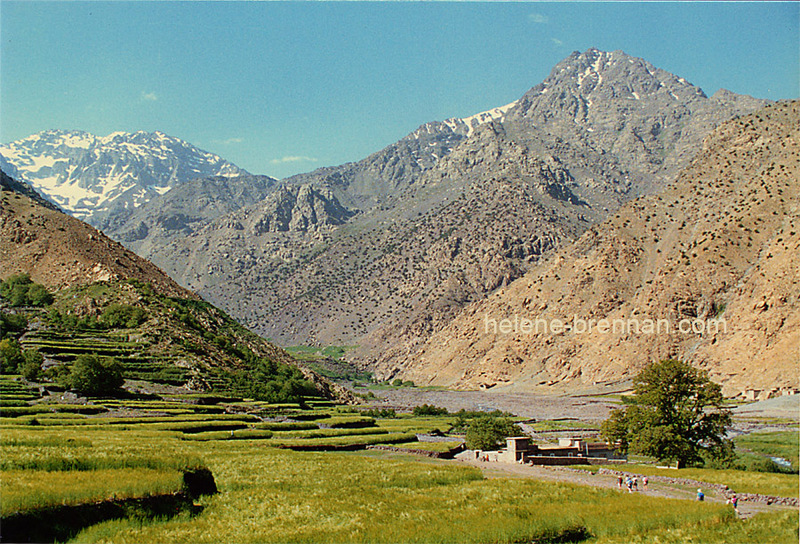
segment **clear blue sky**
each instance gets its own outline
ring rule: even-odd
[[[511,102],[547,76],[553,65],[577,49],[623,50],[698,84],[710,95],[721,87],[763,98],[799,98],[799,6],[795,3],[445,3],[115,2],[49,2],[0,0],[0,141],[6,143],[49,128],[78,129],[102,135],[118,130],[160,130],[223,156],[250,171],[278,177],[362,158],[405,135],[424,122],[471,114]]]

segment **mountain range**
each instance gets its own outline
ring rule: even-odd
[[[672,357],[690,360],[708,373],[730,395],[749,388],[795,387],[800,353],[800,161],[800,102],[776,104],[726,123],[708,137],[692,164],[663,192],[631,201],[602,223],[587,230],[574,244],[550,256],[521,278],[482,301],[466,308],[449,325],[431,336],[398,375],[422,383],[465,388],[503,386],[521,389],[552,385],[577,389],[618,384],[633,377],[647,362]],[[539,334],[524,331],[516,324],[497,325],[502,319],[542,321]],[[572,329],[544,331],[554,320]]]
[[[716,126],[735,115],[753,111],[767,102],[723,91],[709,97],[687,81],[622,52],[592,50],[573,54],[555,67],[549,77],[512,104],[470,118],[428,123],[394,144],[358,162],[318,170],[283,180],[280,191],[217,220],[146,255],[175,278],[239,318],[254,330],[285,345],[314,343],[359,346],[349,356],[388,379],[405,366],[428,336],[446,325],[462,308],[525,274],[543,255],[567,245],[629,200],[664,189],[689,162],[704,138]],[[308,195],[305,200],[293,197],[296,191]]]
[[[27,182],[43,195],[74,216],[98,225],[103,218],[137,207],[182,183],[199,177],[240,175],[246,172],[217,156],[199,149],[179,139],[157,132],[116,132],[103,137],[80,131],[49,130],[0,146],[0,165],[7,174],[18,180]]]
[[[356,346],[347,356],[382,379],[409,377],[418,382],[473,387],[519,383],[525,386],[612,383],[629,375],[621,371],[596,372],[605,359],[568,363],[572,352],[526,351],[519,346],[475,351],[463,345],[451,353],[445,346],[466,333],[452,329],[468,315],[557,259],[573,260],[576,246],[631,204],[680,186],[702,145],[705,138],[726,121],[761,109],[769,102],[723,90],[709,96],[686,80],[621,51],[607,52],[592,49],[572,54],[554,67],[550,75],[514,102],[473,116],[426,123],[395,143],[357,162],[327,167],[281,180],[246,174],[232,167],[201,176],[182,174],[154,187],[148,198],[131,198],[72,210],[161,267],[179,283],[221,307],[256,332],[283,345],[312,344]],[[575,286],[556,282],[540,296],[557,300]],[[635,368],[632,352],[618,353],[618,367]],[[526,369],[541,366],[536,372],[508,370],[506,359]],[[30,150],[28,163],[45,164]],[[621,291],[615,295],[621,301],[632,294]],[[687,345],[677,341],[668,353]],[[138,185],[125,195],[142,192]]]
[[[224,393],[248,387],[252,379],[244,379],[253,372],[254,358],[267,358],[273,368],[268,377],[279,386],[287,384],[289,379],[280,368],[295,367],[319,395],[347,402],[355,402],[352,394],[302,365],[285,351],[248,331],[221,311],[180,286],[150,262],[136,255],[86,223],[65,214],[22,183],[0,172],[0,278],[6,279],[17,274],[25,274],[55,293],[55,303],[30,331],[47,335],[50,354],[54,345],[62,346],[51,355],[60,362],[72,362],[76,348],[81,354],[94,340],[113,352],[119,337],[109,338],[98,328],[71,329],[63,324],[54,328],[54,321],[71,318],[96,319],[112,305],[139,308],[144,321],[136,325],[128,324],[124,337],[137,339],[126,343],[119,356],[128,379],[146,379],[148,388],[161,385],[187,385],[195,390],[214,390]]]

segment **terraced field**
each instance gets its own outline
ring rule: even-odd
[[[57,363],[70,363],[80,354],[90,354],[105,357],[113,357],[122,364],[127,378],[137,380],[143,380],[174,385],[184,384],[189,378],[189,371],[175,364],[180,360],[177,356],[154,355],[149,352],[153,342],[143,339],[130,341],[128,335],[123,335],[101,331],[86,333],[47,331],[37,331],[26,334],[21,340],[21,345],[27,349],[36,349],[51,361],[50,365]]]
[[[320,400],[299,404],[276,404],[213,394],[177,394],[148,398],[89,398],[86,404],[48,403],[16,376],[1,376],[2,399],[26,404],[4,408],[0,424],[0,477],[3,483],[2,528],[26,540],[34,527],[48,532],[32,535],[39,541],[120,542],[218,542],[225,539],[241,542],[581,542],[765,542],[797,542],[797,519],[785,513],[761,514],[747,521],[736,519],[724,504],[697,504],[687,501],[627,494],[566,483],[496,478],[486,479],[473,467],[399,453],[397,449],[447,454],[461,444],[454,436],[442,442],[419,441],[418,433],[446,433],[457,418],[451,415],[416,417],[404,413],[392,418],[367,417],[347,407]],[[213,492],[194,493],[191,474],[213,474]],[[392,451],[362,451],[369,446],[383,446]],[[5,412],[26,407],[35,412]]]

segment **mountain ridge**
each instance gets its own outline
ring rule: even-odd
[[[392,377],[417,347],[467,305],[514,281],[549,252],[572,242],[627,201],[664,189],[688,162],[706,134],[727,119],[763,106],[766,101],[726,93],[714,98],[682,79],[620,52],[589,51],[568,56],[545,80],[500,114],[472,127],[468,137],[443,124],[427,123],[404,138],[358,162],[320,169],[282,181],[287,187],[308,185],[329,191],[344,209],[358,212],[340,224],[310,231],[290,230],[247,236],[237,227],[256,217],[275,213],[266,201],[245,207],[149,255],[174,277],[243,320],[255,331],[284,345],[307,344],[360,345],[349,357],[383,377]]]
[[[27,182],[43,195],[74,216],[97,224],[116,210],[134,208],[186,181],[200,177],[247,174],[243,170],[216,155],[199,149],[184,141],[159,132],[114,132],[101,138],[85,131],[49,130],[0,146],[0,155],[5,170],[19,180]]]
[[[555,254],[508,287],[467,308],[445,328],[432,335],[396,375],[419,382],[467,388],[503,386],[518,390],[547,386],[578,389],[628,380],[648,361],[672,357],[686,358],[705,370],[732,395],[749,388],[763,389],[795,385],[796,365],[800,358],[800,301],[797,295],[800,284],[800,196],[797,192],[800,113],[800,102],[776,104],[725,124],[707,138],[696,160],[667,191],[631,201],[605,222],[588,230],[575,244]],[[637,334],[628,330],[526,334],[519,330],[499,332],[492,325],[501,319],[520,317],[569,322],[575,314],[586,325],[589,319],[667,321],[673,328],[661,334]],[[713,323],[723,320],[727,327],[683,333],[677,325],[681,322]]]

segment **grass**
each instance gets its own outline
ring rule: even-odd
[[[564,419],[562,420],[546,420],[536,422],[530,425],[534,431],[544,432],[551,431],[561,431],[579,429],[590,429],[595,430],[599,429],[599,424],[595,423],[588,423],[584,421],[568,419]]]
[[[799,497],[799,484],[797,475],[746,471],[730,469],[724,470],[702,468],[664,469],[641,465],[627,465],[621,468],[617,466],[607,466],[614,470],[621,470],[651,476],[655,475],[691,479],[711,483],[728,485],[734,492],[745,493],[758,493],[768,495],[787,497]]]
[[[797,515],[793,510],[773,513],[761,513],[750,519],[731,522],[712,519],[687,527],[673,527],[659,531],[657,537],[647,533],[627,535],[623,538],[616,536],[606,536],[593,540],[593,544],[635,544],[644,543],[675,544],[697,543],[708,544],[763,544],[767,542],[777,544],[798,542]]]
[[[324,449],[328,448],[333,449],[345,447],[364,447],[368,445],[381,444],[395,444],[416,441],[416,433],[387,433],[384,431],[378,431],[378,434],[374,433],[368,434],[348,434],[337,436],[318,438],[282,438],[276,437],[270,441],[270,445],[286,448],[297,449],[317,448]]]
[[[417,441],[402,444],[398,447],[406,448],[412,450],[435,452],[444,453],[452,450],[462,444],[462,441],[432,442],[423,442]]]
[[[356,454],[283,452],[269,449],[255,449],[241,442],[222,442],[211,445],[207,454],[222,494],[202,499],[206,510],[196,518],[181,517],[148,525],[123,520],[107,522],[84,531],[75,540],[83,542],[218,542],[222,537],[231,542],[327,542],[331,543],[428,542],[508,542],[541,541],[567,535],[594,536],[601,542],[653,541],[653,536],[678,531],[686,542],[698,534],[723,534],[747,523],[736,521],[729,506],[707,503],[699,507],[694,501],[666,500],[639,494],[629,495],[610,490],[528,480],[483,479],[479,471],[470,467],[384,458],[370,458]],[[773,542],[794,542],[791,522],[785,521]],[[755,527],[758,534],[775,537],[777,533],[764,525]]]
[[[160,470],[148,468],[94,469],[91,478],[87,478],[85,473],[76,471],[16,470],[2,472],[3,499],[0,513],[4,516],[15,513],[62,505],[71,505],[113,498],[118,499],[137,498],[180,491],[183,483],[182,472],[174,470]]]
[[[800,447],[800,434],[796,431],[780,431],[782,432],[759,433],[752,433],[738,437],[734,440],[737,448],[743,448],[759,454],[784,458],[790,461],[794,470],[798,470],[798,451]]]
[[[632,542],[797,542],[797,516],[777,513],[740,522],[724,504],[664,499],[606,489],[524,479],[484,479],[478,470],[467,466],[374,453],[292,451],[270,446],[334,448],[375,444],[396,444],[413,449],[449,449],[459,442],[417,442],[416,433],[449,426],[453,418],[446,416],[377,420],[376,426],[359,429],[319,429],[314,422],[261,422],[241,414],[127,418],[89,417],[78,419],[49,416],[49,425],[5,425],[0,436],[0,474],[3,484],[3,513],[49,506],[177,491],[182,467],[209,466],[222,493],[198,499],[205,508],[198,516],[181,515],[167,520],[128,519],[105,522],[86,529],[74,539],[81,542],[280,542],[421,542],[538,542],[588,538],[601,543]],[[732,478],[744,474],[762,493],[767,485],[787,485],[783,475],[688,469],[663,473],[709,481],[715,477],[741,492]],[[316,410],[329,416],[316,423],[355,417],[324,406]],[[632,471],[645,473],[646,467],[632,467]],[[89,426],[73,422],[93,421]]]

